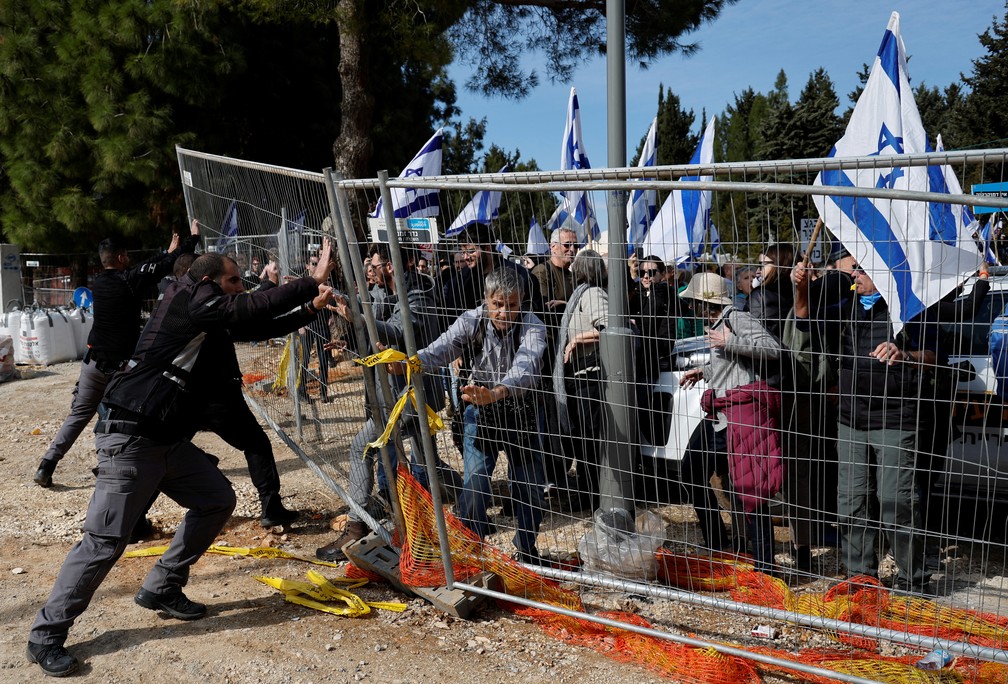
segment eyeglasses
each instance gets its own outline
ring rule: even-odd
[[[645,276],[653,278],[656,277],[659,272],[659,269],[641,269],[641,277],[645,277]]]
[[[469,256],[477,254],[481,250],[477,247],[470,248],[465,248],[459,251],[464,255]]]
[[[860,265],[856,263],[852,265],[852,272],[857,273],[865,273],[865,269],[861,266]]]
[[[577,243],[571,242],[565,242],[561,243],[557,243],[561,248],[566,249],[576,249],[577,247]]]

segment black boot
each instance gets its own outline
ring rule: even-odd
[[[261,523],[264,528],[270,528],[278,526],[285,526],[295,521],[299,516],[298,512],[287,509],[283,504],[279,494],[271,494],[262,498],[262,508]]]
[[[52,483],[52,476],[57,466],[57,462],[52,460],[42,459],[36,472],[33,477],[34,482],[40,486],[46,488],[51,487]]]

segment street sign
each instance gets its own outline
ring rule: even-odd
[[[90,289],[82,286],[75,289],[73,293],[73,301],[78,308],[90,308],[93,303],[93,295]]]
[[[800,225],[801,248],[803,253],[808,251],[811,238],[818,219],[812,218],[802,218]],[[824,231],[820,231],[820,233],[815,244],[811,250],[809,258],[812,263],[821,264],[823,261],[823,250],[822,250]]]
[[[971,186],[971,194],[981,197],[992,197],[1002,199],[1008,198],[1008,183],[1004,182],[976,184]],[[1001,208],[981,206],[975,206],[973,209],[974,214],[990,214],[1005,211],[1005,208]]]
[[[399,240],[402,244],[429,245],[438,243],[437,219],[433,217],[426,217],[422,218],[416,218],[396,219]],[[372,241],[378,243],[389,243],[389,235],[384,219],[369,217],[368,221]]]

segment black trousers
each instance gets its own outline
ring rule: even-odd
[[[201,430],[213,432],[235,449],[242,451],[247,461],[250,478],[260,497],[262,503],[265,507],[273,497],[279,497],[280,489],[280,480],[270,440],[248,406],[240,389],[231,390],[218,402],[209,403],[204,410]]]
[[[203,420],[200,426],[201,431],[213,432],[235,449],[242,451],[247,461],[250,478],[259,495],[263,511],[269,506],[280,504],[280,478],[269,438],[249,408],[239,386],[225,390],[218,400],[204,406],[202,412]],[[160,491],[155,491],[144,509],[143,516],[149,511],[158,497]],[[187,438],[192,439],[191,433]]]

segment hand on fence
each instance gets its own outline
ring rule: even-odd
[[[332,258],[331,247],[331,242],[329,238],[325,237],[322,242],[322,247],[319,256],[318,264],[315,268],[314,272],[310,274],[320,285],[328,281],[330,274],[335,267],[335,263]]]
[[[316,310],[321,310],[329,305],[333,298],[333,289],[329,286],[320,283],[319,288],[319,294],[312,300],[312,304]]]

